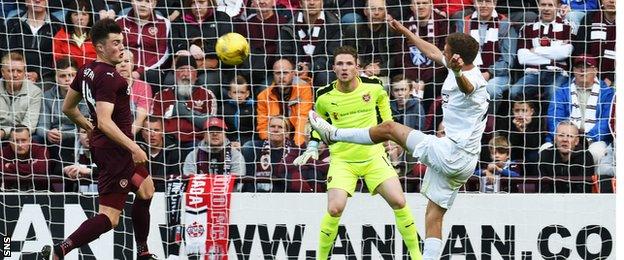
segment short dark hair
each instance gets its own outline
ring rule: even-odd
[[[91,40],[94,45],[101,43],[107,39],[109,34],[113,33],[117,34],[122,32],[121,28],[113,19],[107,18],[106,19],[102,19],[96,22],[93,26],[90,32]]]
[[[348,45],[344,45],[335,49],[333,56],[334,61],[338,55],[343,54],[347,54],[353,56],[355,59],[357,63],[358,60],[358,55],[357,50],[353,47]]]
[[[238,75],[230,81],[230,86],[231,84],[242,85],[247,85],[248,83],[247,79],[243,76],[242,75]]]
[[[10,134],[11,132],[11,136],[15,133],[20,133],[26,131],[30,134],[30,130],[26,125],[20,124],[18,124],[11,128]]]
[[[65,57],[63,57],[55,62],[55,68],[58,70],[66,69],[70,67],[75,68],[73,69],[78,70],[78,66],[76,62],[71,57],[67,56]]]
[[[479,51],[479,43],[471,36],[467,34],[461,33],[453,33],[448,35],[446,39],[446,43],[448,44],[453,54],[459,54],[463,60],[465,64],[472,64],[477,55]]]

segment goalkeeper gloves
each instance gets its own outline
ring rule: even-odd
[[[295,159],[293,162],[294,165],[299,166],[306,164],[309,159],[312,158],[315,160],[317,160],[319,156],[318,149],[319,142],[312,140],[308,142],[308,145],[306,151]]]

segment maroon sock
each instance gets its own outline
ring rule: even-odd
[[[62,252],[54,252],[61,256],[65,255],[75,248],[78,248],[98,238],[102,234],[112,229],[112,225],[110,219],[106,215],[102,214],[97,214],[97,215],[83,222],[78,229],[71,234],[65,241],[58,245]]]
[[[137,250],[138,256],[149,252],[147,245],[147,239],[149,231],[150,221],[150,214],[149,209],[151,202],[151,198],[147,200],[136,198],[133,204],[132,211],[132,218],[135,240],[137,244]]]

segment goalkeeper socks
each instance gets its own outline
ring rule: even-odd
[[[132,212],[132,220],[135,238],[137,245],[137,251],[138,255],[148,253],[147,240],[148,235],[149,231],[150,219],[150,214],[149,209],[151,202],[151,198],[147,200],[144,200],[137,197],[133,203]]]
[[[398,229],[409,252],[412,260],[422,260],[422,255],[419,246],[418,235],[414,219],[409,207],[407,205],[400,209],[394,210],[395,218]]]
[[[55,247],[55,253],[60,256],[64,256],[65,255],[75,248],[78,248],[98,238],[102,234],[112,229],[112,224],[109,218],[104,214],[97,214],[97,215],[83,222],[78,229],[71,234],[65,241]],[[57,252],[57,248],[61,250]]]
[[[370,137],[369,130],[371,128],[352,128],[348,129],[337,129],[335,135],[332,139],[335,141],[340,141],[352,143],[370,145],[374,144]]]
[[[319,243],[319,247],[318,251],[317,260],[324,260],[328,259],[329,255],[334,243],[337,234],[339,223],[340,217],[333,217],[327,213],[323,216],[320,227]]]
[[[425,239],[423,258],[425,260],[431,260],[438,259],[442,245],[442,243],[441,239],[433,237],[431,237]]]

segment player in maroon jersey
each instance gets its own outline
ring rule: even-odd
[[[60,259],[72,250],[87,244],[117,226],[122,209],[123,210],[128,192],[132,191],[137,195],[132,208],[132,219],[138,251],[136,259],[156,259],[149,252],[147,246],[147,238],[149,230],[149,208],[154,190],[153,182],[144,166],[147,160],[146,154],[132,139],[131,128],[133,120],[129,105],[130,91],[126,81],[115,69],[115,65],[122,61],[124,45],[120,27],[112,19],[104,19],[97,22],[91,29],[91,37],[97,53],[96,61],[81,68],[67,93],[63,106],[63,112],[81,128],[86,129],[90,137],[90,149],[94,160],[99,170],[98,182],[99,204],[99,214],[83,222],[79,228],[60,244],[44,247],[41,252],[46,259]],[[92,122],[80,113],[76,105],[83,99],[87,102]]]

